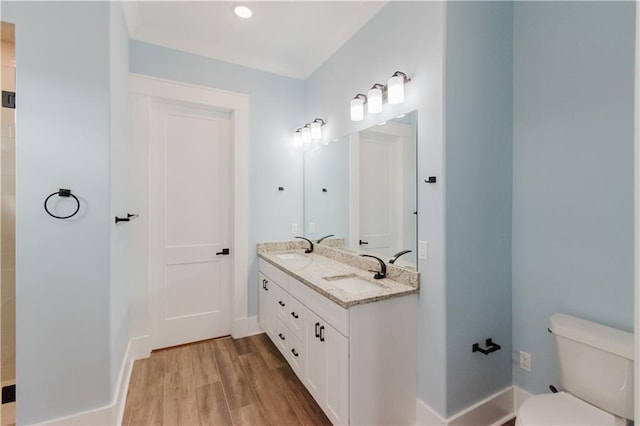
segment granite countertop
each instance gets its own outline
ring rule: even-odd
[[[259,257],[295,278],[299,281],[346,309],[354,305],[374,302],[400,296],[411,294],[419,292],[417,286],[403,283],[389,278],[379,279],[373,279],[374,273],[350,265],[315,253],[305,254],[303,249],[289,249],[282,250],[258,250]],[[375,285],[376,288],[355,293],[349,292],[339,287],[340,277],[357,277]],[[375,262],[375,269],[379,270],[378,262]],[[285,258],[287,254],[293,254],[289,259]]]

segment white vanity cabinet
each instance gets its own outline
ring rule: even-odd
[[[292,367],[298,377],[334,424],[374,425],[389,424],[415,424],[417,375],[417,294],[412,294],[344,308],[265,260],[259,259],[259,322]]]

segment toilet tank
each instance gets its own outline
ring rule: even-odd
[[[632,420],[634,415],[633,392],[634,388],[633,377],[634,372],[633,353],[634,334],[565,314],[553,314],[550,320],[550,329],[556,339],[560,371],[560,384],[567,391],[579,398],[617,416]]]

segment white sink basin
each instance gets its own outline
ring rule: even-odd
[[[333,285],[345,291],[352,294],[358,294],[382,289],[381,287],[364,279],[360,278],[356,276],[345,276],[341,277],[340,276],[336,277],[328,277],[324,279],[328,281]]]
[[[286,253],[282,254],[276,254],[275,257],[282,260],[303,260],[307,259],[306,257],[296,253]]]

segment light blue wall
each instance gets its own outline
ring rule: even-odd
[[[128,72],[128,35],[121,3],[113,0],[109,4],[110,16],[109,39],[110,90],[110,186],[111,206],[110,221],[111,231],[111,298],[110,309],[111,381],[111,395],[115,390],[129,338],[129,329],[131,294],[131,282],[129,265],[130,253],[130,227],[127,223],[115,225],[113,217],[126,215],[130,208],[129,190],[130,184],[129,171],[128,112],[128,92],[127,88]]]
[[[526,373],[513,364],[514,383],[531,392],[544,392],[550,384],[557,384],[555,346],[547,329],[549,316],[556,312],[564,312],[628,330],[633,329],[633,246],[634,224],[633,216],[634,72],[635,7],[633,2],[530,2],[516,2],[514,6],[514,127],[513,182],[513,348],[531,353],[533,373]]]
[[[443,153],[442,131],[443,117],[443,60],[445,8],[442,2],[390,2],[317,70],[306,81],[305,101],[307,116],[327,118],[327,124],[323,130],[328,141],[344,136],[409,111],[418,110],[418,177],[420,182],[432,175],[442,177]],[[446,412],[446,308],[444,272],[444,247],[443,234],[444,191],[447,182],[436,185],[418,184],[418,239],[429,241],[429,260],[420,260],[421,282],[419,320],[419,358],[418,397],[443,416]],[[385,105],[382,114],[367,116],[363,122],[351,122],[349,116],[349,101],[357,92],[366,92],[375,82],[384,83],[397,69],[406,73],[414,80],[407,85],[405,103],[401,105]]]
[[[446,22],[445,111],[446,252],[447,350],[447,415],[451,415],[511,385],[511,255],[512,63],[513,8],[511,2],[449,2],[447,6]],[[490,337],[503,348],[488,356],[470,351],[474,341],[483,344]]]
[[[310,119],[303,116],[303,85],[302,81],[158,46],[131,40],[130,45],[130,71],[136,73],[226,90],[249,95],[249,255],[250,269],[248,286],[249,316],[257,314],[257,266],[256,243],[266,241],[288,240],[292,238],[291,225],[295,222],[302,231],[302,223],[302,148],[293,146],[293,132]],[[278,186],[283,186],[286,190],[279,192]]]
[[[96,2],[3,2],[3,20],[16,23],[17,153],[16,296],[17,310],[17,419],[20,424],[29,424],[109,404],[111,399],[110,350],[110,210],[109,167],[110,151],[109,4]],[[45,197],[60,188],[70,188],[81,200],[83,208],[77,218],[70,220],[56,220],[44,213],[42,204]]]

